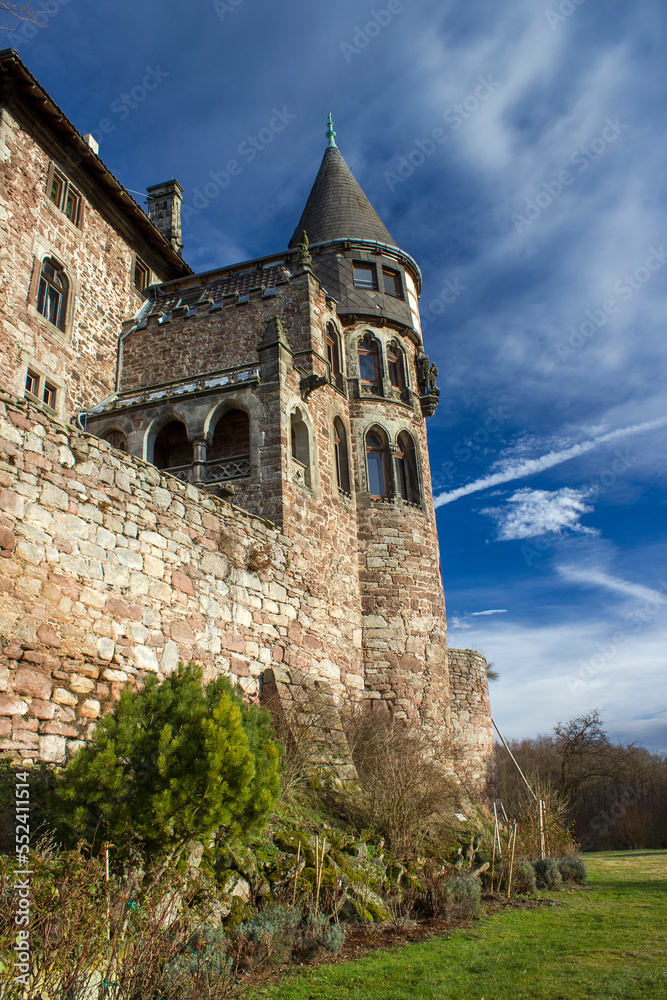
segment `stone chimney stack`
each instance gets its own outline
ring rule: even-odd
[[[173,179],[147,188],[148,198],[148,204],[147,213],[150,220],[169,242],[179,255],[181,255],[183,245],[181,229],[181,209],[183,189],[177,180]]]

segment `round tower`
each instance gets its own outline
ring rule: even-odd
[[[361,602],[365,695],[375,710],[389,712],[396,718],[440,726],[449,720],[449,692],[446,652],[446,622],[425,423],[437,406],[436,372],[423,350],[418,306],[422,278],[416,262],[395,243],[342,157],[329,115],[328,144],[316,179],[289,248],[309,245],[313,271],[328,297],[333,298],[340,329],[332,329],[327,336],[327,357],[332,379],[346,397],[350,439],[334,447],[336,457],[343,443],[349,454],[347,479],[355,508]]]

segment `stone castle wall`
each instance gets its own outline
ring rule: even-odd
[[[495,785],[494,740],[488,690],[487,661],[480,653],[467,649],[451,649],[447,651],[451,696],[451,730],[454,737],[459,739],[466,748],[465,765],[459,776],[467,781],[470,787],[492,793]]]
[[[0,357],[0,384],[22,396],[29,364],[58,387],[57,413],[71,415],[114,392],[117,341],[122,322],[137,312],[144,300],[133,284],[134,252],[138,252],[161,280],[171,277],[169,270],[138,234],[122,233],[110,219],[108,207],[91,178],[71,160],[67,150],[53,140],[52,154],[35,138],[34,128],[4,107],[0,112],[0,325],[4,342]],[[54,258],[64,267],[69,283],[69,307],[64,331],[57,328],[37,311],[37,291],[43,258]],[[80,225],[75,225],[51,203],[48,189],[50,170],[54,161],[83,196]]]
[[[148,673],[167,674],[181,658],[202,663],[207,677],[223,673],[235,679],[251,699],[258,699],[262,673],[273,667],[328,683],[337,699],[358,700],[364,688],[359,628],[331,591],[325,600],[312,594],[308,582],[312,555],[274,526],[111,448],[105,442],[55,421],[38,408],[3,392],[0,396],[0,722],[0,751],[57,761],[89,735],[96,719],[114,703],[124,683],[138,684]]]

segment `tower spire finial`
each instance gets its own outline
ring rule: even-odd
[[[326,133],[328,140],[328,148],[337,148],[336,141],[335,142],[336,134],[333,127],[332,115],[333,114],[329,113],[328,120],[328,128]]]

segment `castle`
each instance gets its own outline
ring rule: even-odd
[[[125,683],[136,683],[150,671],[165,675],[183,658],[202,663],[207,677],[222,672],[236,680],[251,699],[268,700],[317,729],[324,755],[343,778],[353,772],[338,715],[341,706],[363,702],[370,710],[460,737],[466,747],[464,779],[483,789],[491,767],[493,744],[484,658],[469,650],[447,650],[445,613],[425,424],[439,402],[434,370],[424,352],[419,321],[420,270],[414,260],[394,242],[344,161],[330,118],[324,159],[286,251],[196,275],[182,259],[181,186],[174,180],[150,187],[146,213],[101,162],[93,137],[80,135],[12,50],[0,52],[0,319],[2,327],[0,374],[0,752],[62,762],[86,737]]]

